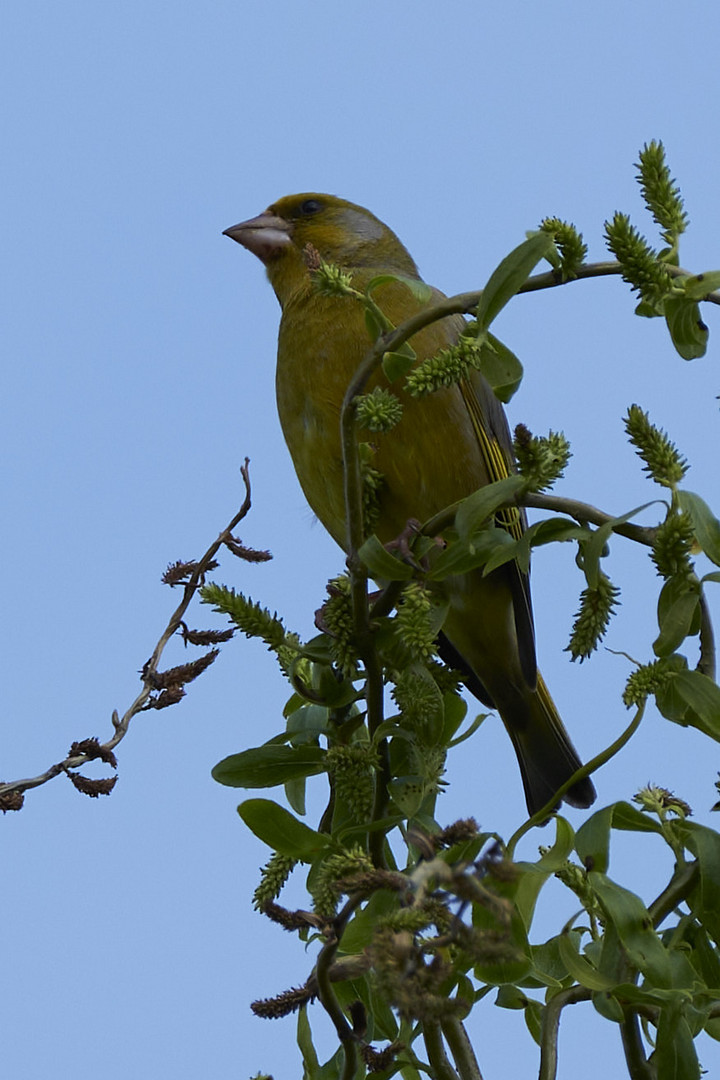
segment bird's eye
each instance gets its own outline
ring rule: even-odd
[[[319,212],[322,208],[321,202],[315,199],[308,199],[303,201],[299,208],[300,212],[303,216],[309,216]]]

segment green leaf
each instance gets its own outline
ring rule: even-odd
[[[523,985],[530,985],[530,977],[540,986],[560,989],[567,978],[568,973],[565,965],[562,961],[559,948],[559,935],[558,935],[541,944],[532,947],[533,967],[530,975]]]
[[[543,853],[536,863],[521,862],[517,864],[519,876],[515,896],[515,904],[523,919],[526,928],[529,933],[538,896],[547,879],[565,864],[573,847],[574,835],[572,827],[562,815],[558,814],[555,818],[556,833],[554,842],[551,848]]]
[[[537,232],[509,253],[492,273],[483,291],[477,310],[477,321],[481,329],[487,329],[498,314],[508,302],[521,288],[539,261],[550,255],[554,248],[552,239],[547,233]]]
[[[616,1023],[624,1023],[626,1018],[623,1008],[616,998],[609,990],[593,992],[591,1000],[597,1012],[606,1019]]]
[[[467,540],[489,518],[504,504],[512,501],[515,497],[526,485],[524,478],[517,475],[512,475],[482,487],[462,501],[456,513],[456,527],[461,538]]]
[[[374,342],[378,340],[390,327],[381,321],[379,315],[366,306],[364,314],[365,323],[370,339]]]
[[[702,300],[711,292],[720,288],[720,271],[710,271],[684,278],[679,282],[675,278],[675,284],[681,283],[687,297],[696,300]]]
[[[516,561],[522,573],[527,573],[529,567],[530,547],[523,533],[520,540],[514,540],[510,533],[505,533],[511,542],[498,536],[493,550],[483,564],[483,576],[486,576],[499,567],[511,561]],[[498,530],[502,533],[505,530]]]
[[[679,584],[675,579],[671,579],[663,586],[658,603],[658,617],[660,633],[653,644],[653,650],[658,657],[670,656],[691,633],[699,602],[699,594],[697,585],[684,581]],[[667,601],[668,597],[672,598],[668,607]]]
[[[328,732],[329,726],[328,708],[314,703],[302,703],[287,714],[286,732],[294,747],[307,743],[317,744],[318,737]],[[303,700],[297,696],[297,701]]]
[[[500,555],[510,551],[509,558],[513,558],[517,543],[504,528],[489,526],[476,533],[466,540],[451,540],[446,548],[433,558],[428,578],[434,581],[442,580],[448,576],[465,573],[484,565],[491,559],[497,562]]]
[[[659,821],[648,814],[644,813],[628,802],[622,801],[613,804],[612,828],[625,831],[648,832],[663,834],[663,828]]]
[[[599,559],[604,556],[606,545],[617,526],[626,523],[650,506],[657,500],[653,500],[633,509],[624,515],[611,519],[594,530],[589,530],[592,538],[582,544],[582,565],[588,584],[592,589],[597,587],[600,572]]]
[[[695,670],[685,670],[677,673],[672,681],[675,691],[689,707],[691,712],[684,717],[685,723],[699,728],[716,740],[720,742],[720,687],[707,676]]]
[[[657,1029],[657,1035],[653,1060],[657,1069],[658,1080],[699,1080],[701,1073],[694,1043],[687,1020],[683,1014],[680,1004],[666,1006],[661,1009]]]
[[[568,972],[576,982],[590,990],[597,991],[603,991],[613,989],[614,981],[601,973],[594,967],[586,957],[579,953],[575,940],[575,935],[566,932],[558,936],[558,940],[560,956]]]
[[[415,815],[422,805],[426,792],[426,783],[421,775],[411,775],[391,780],[387,786],[388,792],[395,804],[406,818],[410,819]]]
[[[482,713],[476,715],[464,732],[452,740],[448,744],[448,749],[453,748],[472,737],[490,713]]]
[[[588,879],[609,921],[613,923],[630,961],[636,967],[654,984],[661,987],[669,987],[672,981],[671,970],[668,953],[654,929],[646,907],[638,896],[618,885],[603,873],[592,871],[588,875]]]
[[[677,494],[679,504],[681,508],[690,514],[696,538],[702,549],[709,559],[717,565],[720,565],[720,523],[704,500],[695,493],[685,490],[680,490]]]
[[[310,862],[327,849],[331,842],[327,835],[316,832],[300,821],[286,810],[270,800],[257,798],[247,800],[238,806],[238,813],[251,831],[274,850],[282,854],[291,856],[303,862]]]
[[[684,360],[691,360],[704,356],[707,348],[708,330],[701,318],[698,302],[683,297],[671,295],[665,298],[664,308],[666,321],[675,349]]]
[[[376,287],[386,284],[400,283],[407,287],[416,299],[422,304],[428,303],[433,297],[434,289],[419,278],[413,278],[399,274],[383,273],[372,278],[365,289],[368,297]]]
[[[588,818],[578,830],[575,837],[575,849],[583,865],[589,870],[597,870],[606,873],[609,863],[609,854],[610,832],[614,807],[611,805],[596,812]]]
[[[479,369],[491,387],[497,398],[505,404],[509,402],[519,387],[523,377],[523,367],[517,356],[493,335],[489,333],[481,346],[479,364]]]
[[[417,354],[408,343],[403,343],[397,350],[384,353],[382,360],[382,369],[389,382],[393,382],[403,377],[411,370],[417,359]]]
[[[212,770],[212,776],[218,782],[227,786],[249,788],[260,788],[277,786],[297,778],[320,774],[325,771],[325,751],[318,747],[307,745],[296,747],[274,744],[266,745],[231,755],[220,761]]]
[[[328,634],[320,633],[300,647],[300,658],[323,664],[331,664],[333,660],[332,640]]]
[[[538,1002],[533,999],[529,999],[525,1011],[524,1016],[526,1025],[531,1036],[537,1045],[541,1045],[542,1021],[544,1009],[540,1002]]]
[[[655,303],[645,300],[641,300],[635,308],[635,314],[641,317],[651,318],[658,317],[663,313],[663,306],[662,302]]]
[[[531,969],[530,947],[522,920],[514,909],[511,915],[510,933],[507,942],[507,955],[501,959],[488,959],[477,962],[474,966],[475,977],[485,983],[496,985],[519,982]],[[508,932],[506,928],[489,909],[476,903],[473,907],[473,924],[476,928],[504,936]]]
[[[526,1007],[529,999],[525,993],[517,987],[511,984],[499,986],[494,1004],[498,1007],[513,1010],[520,1010]]]
[[[467,702],[458,694],[448,690],[443,695],[443,724],[439,739],[440,745],[447,746],[451,742],[466,716],[468,707]]]
[[[536,522],[527,528],[523,536],[528,538],[532,547],[536,547],[549,543],[576,540],[589,540],[592,533],[586,528],[581,526],[571,519],[560,516],[553,516]]]
[[[376,580],[391,580],[402,581],[409,580],[413,575],[413,568],[407,563],[397,558],[386,549],[377,536],[373,534],[363,544],[359,550],[359,556],[371,575]]]
[[[716,944],[720,944],[720,836],[715,830],[688,820],[675,823],[674,827],[683,837],[688,848],[698,860],[699,868],[698,884],[691,895],[689,902],[693,912],[714,939]]]
[[[316,1052],[312,1040],[312,1035],[307,1012],[307,1008],[304,1004],[299,1010],[297,1026],[297,1043],[302,1055],[304,1070],[304,1080],[317,1080],[320,1067]]]
[[[371,942],[380,921],[398,909],[399,902],[396,894],[387,890],[380,890],[372,894],[363,908],[357,911],[347,926],[343,933],[340,945],[341,952],[345,954],[354,954],[362,952]]]
[[[306,812],[306,778],[302,777],[287,782],[284,786],[285,795],[289,804],[294,811],[301,816],[304,816]]]
[[[693,966],[707,988],[720,987],[720,956],[711,939],[711,935],[705,927],[694,919],[686,920],[680,947],[687,946],[691,949],[689,956]],[[705,914],[697,900],[697,894],[690,899],[690,907],[697,916],[704,922]],[[710,914],[712,921],[717,923],[720,918],[720,910],[716,907]],[[701,892],[699,899],[703,900]]]

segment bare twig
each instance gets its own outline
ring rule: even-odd
[[[186,612],[214,559],[219,550],[231,536],[232,532],[249,511],[251,506],[251,491],[249,473],[249,458],[240,469],[246,493],[242,505],[231,521],[210,546],[200,560],[192,564],[193,569],[183,587],[183,597],[167,624],[141,674],[143,688],[121,718],[116,710],[112,715],[114,734],[105,742],[97,746],[101,753],[108,754],[120,743],[127,733],[131,720],[140,712],[147,709],[151,696],[158,688],[157,674],[159,662],[169,641],[181,625]],[[22,792],[41,786],[60,774],[76,768],[99,756],[99,752],[87,753],[73,753],[71,748],[71,753],[61,761],[51,766],[38,776],[0,784],[0,809],[20,809]]]

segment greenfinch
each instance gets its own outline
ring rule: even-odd
[[[416,264],[395,234],[368,210],[332,195],[307,193],[283,197],[258,216],[227,229],[226,234],[261,259],[281,307],[276,378],[277,401],[282,429],[301,485],[310,506],[339,545],[346,546],[340,415],[346,389],[370,346],[363,306],[351,297],[326,295],[313,288],[309,253],[350,272],[354,289],[363,290],[371,279],[383,273],[421,280]],[[514,562],[483,576],[480,569],[442,581],[448,611],[437,647],[441,657],[462,673],[467,687],[484,703],[498,710],[517,753],[529,813],[544,807],[581,764],[536,665],[534,633],[528,578]],[[427,520],[451,504],[515,470],[511,437],[502,407],[480,372],[420,400],[393,387],[403,404],[402,420],[388,433],[372,437],[377,446],[373,464],[383,476],[375,532],[384,544],[400,536],[410,519]],[[395,326],[418,312],[423,303],[399,280],[375,286],[372,297]],[[466,325],[461,316],[451,316],[420,331],[409,341],[420,361],[455,343]],[[596,796],[591,780],[585,777],[572,785],[563,798],[573,806],[589,807]],[[388,385],[381,372],[370,385]]]

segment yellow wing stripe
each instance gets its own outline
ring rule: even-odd
[[[503,479],[510,475],[507,460],[496,437],[488,432],[481,405],[473,388],[465,379],[458,383],[476,435],[490,482]],[[507,508],[498,512],[496,517],[497,522],[510,533],[516,540],[520,538],[524,530],[520,513],[517,508]]]

